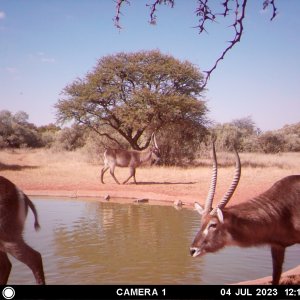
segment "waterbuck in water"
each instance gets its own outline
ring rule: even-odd
[[[143,151],[130,150],[114,149],[107,149],[104,153],[104,166],[101,171],[101,181],[104,185],[103,177],[105,172],[110,168],[110,173],[112,177],[113,177],[117,184],[120,184],[116,177],[115,178],[114,171],[116,166],[121,167],[129,167],[130,171],[130,175],[123,183],[123,184],[127,183],[132,176],[136,185],[137,184],[135,176],[136,168],[140,166],[141,164],[146,162],[151,161],[151,163],[159,161],[160,157],[160,152],[156,140],[154,132],[151,137],[151,141],[147,149]]]
[[[22,235],[24,225],[28,210],[28,206],[32,210],[35,219],[34,226],[37,231],[40,227],[38,221],[37,212],[34,205],[26,195],[21,191],[10,181],[0,175],[0,284],[3,285],[7,283],[12,266],[8,258],[7,253],[11,255],[28,266],[32,271],[35,277],[37,284],[45,284],[44,274],[42,260],[40,253],[34,250],[24,242]]]
[[[286,246],[287,247],[300,242],[300,175],[288,176],[278,181],[269,189],[260,195],[240,204],[224,208],[232,196],[238,184],[241,171],[241,166],[239,156],[235,149],[236,163],[236,171],[230,188],[216,207],[212,210],[212,204],[216,187],[217,173],[217,163],[214,145],[213,146],[213,171],[210,188],[205,204],[204,209],[199,203],[195,203],[196,210],[202,215],[200,229],[195,238],[190,248],[190,254],[195,257],[211,252],[215,252],[227,245],[236,245],[242,247],[258,246],[266,244],[270,246],[272,255],[273,269],[272,284],[278,284],[281,276]]]

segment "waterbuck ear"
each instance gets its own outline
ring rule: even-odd
[[[194,205],[194,209],[201,215],[203,215],[204,209],[198,202],[195,202]]]
[[[216,210],[216,214],[218,219],[220,223],[224,223],[224,219],[223,214],[220,208],[217,208]]]

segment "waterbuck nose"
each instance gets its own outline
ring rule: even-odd
[[[193,247],[191,247],[190,250],[190,255],[193,256],[194,256],[195,252],[196,254],[197,249]]]
[[[201,255],[201,249],[197,247],[190,247],[190,253],[192,257],[196,257],[200,255]]]

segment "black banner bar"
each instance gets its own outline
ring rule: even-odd
[[[66,286],[60,285],[34,286],[20,286],[14,285],[12,286],[2,286],[0,299],[17,299],[22,300],[28,299],[32,300],[39,299],[59,299],[63,300],[72,299],[83,299],[87,300],[102,299],[255,299],[296,299],[300,297],[300,286],[258,286],[228,285],[224,286],[216,285],[208,285],[204,286],[196,285],[87,285],[70,285]]]

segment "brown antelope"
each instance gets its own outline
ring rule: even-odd
[[[212,210],[212,204],[216,187],[217,173],[217,163],[214,145],[213,146],[213,171],[210,189],[205,204],[204,209],[199,203],[195,202],[195,208],[202,216],[199,230],[190,248],[190,254],[194,257],[200,256],[211,252],[215,252],[227,245],[236,245],[242,247],[259,246],[265,244],[271,246],[271,252],[273,265],[272,284],[278,284],[281,276],[286,246],[287,247],[300,242],[300,175],[288,176],[276,182],[273,186],[263,193],[245,202],[225,208],[226,205],[232,196],[238,184],[241,172],[241,166],[239,156],[235,149],[236,163],[236,169],[233,181],[228,191],[216,207]]]
[[[127,183],[132,176],[136,185],[137,184],[135,176],[136,168],[140,166],[141,164],[149,161],[154,162],[159,161],[160,157],[160,152],[156,140],[154,132],[151,137],[151,142],[147,149],[143,151],[130,150],[114,149],[107,149],[104,153],[104,166],[101,171],[101,181],[104,185],[103,177],[105,172],[110,168],[110,173],[112,177],[113,177],[117,184],[120,184],[116,177],[115,178],[114,171],[116,166],[121,167],[129,167],[130,171],[130,175],[123,183],[123,184]]]
[[[45,284],[45,281],[41,254],[33,249],[24,242],[22,235],[23,229],[28,210],[28,206],[32,210],[35,219],[34,226],[37,231],[39,227],[37,212],[34,205],[26,195],[21,191],[10,181],[0,175],[0,284],[2,285],[7,283],[12,266],[8,258],[7,253],[11,255],[28,266],[32,271],[35,277],[37,284]]]

